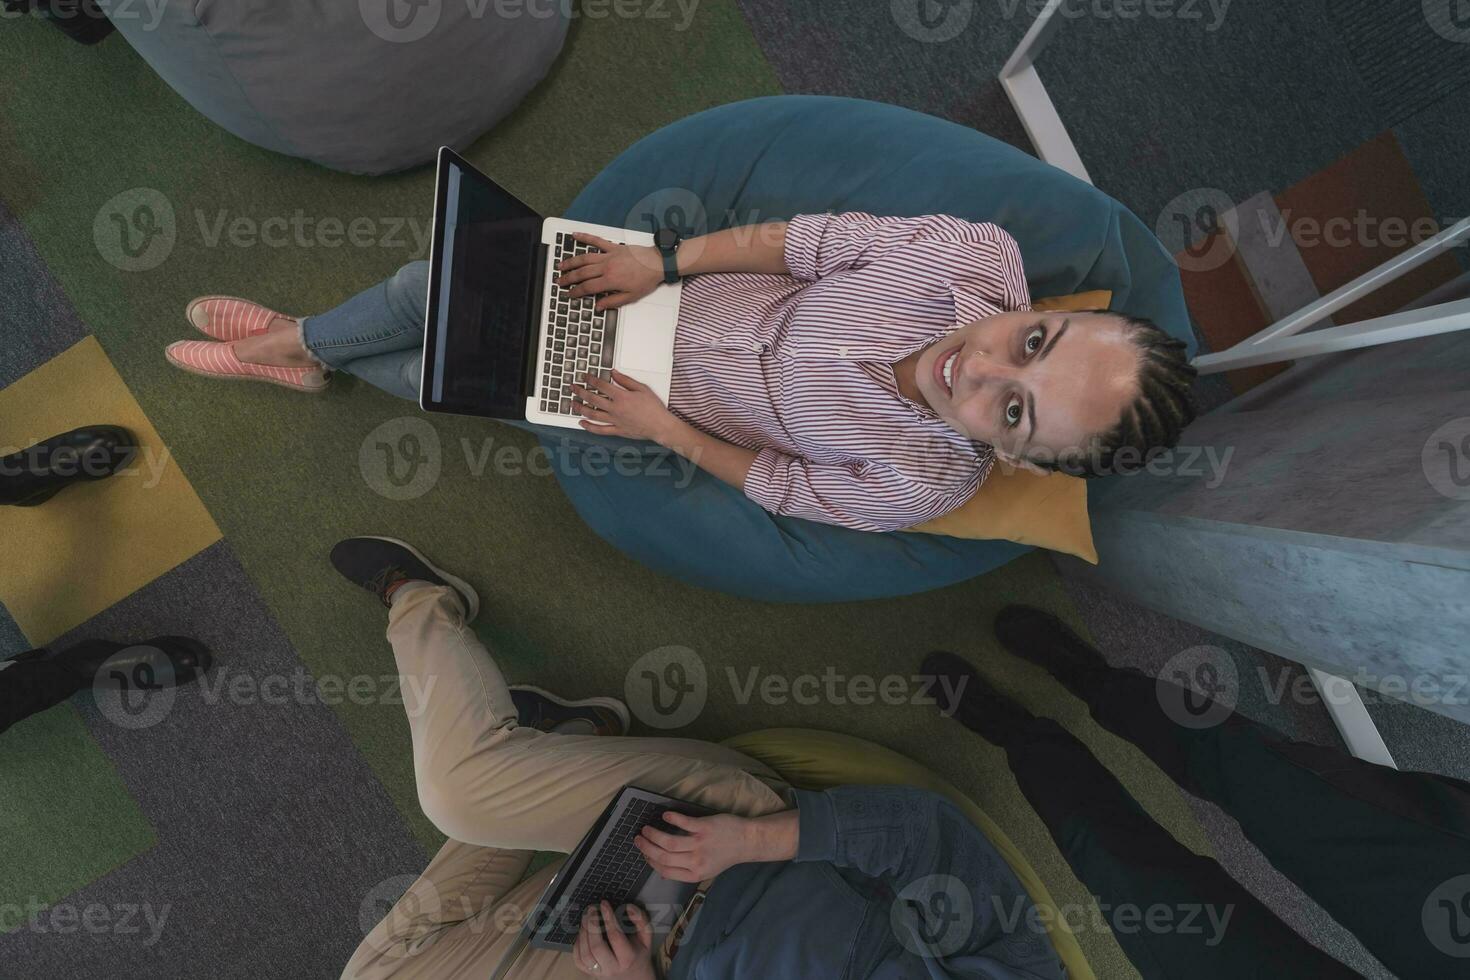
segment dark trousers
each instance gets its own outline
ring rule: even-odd
[[[1364,762],[1338,751],[1298,742],[1236,713],[1198,729],[1178,724],[1162,711],[1157,681],[1132,670],[1113,670],[1089,690],[1088,705],[1096,722],[1137,746],[1184,789],[1225,809],[1274,866],[1349,930],[1388,968],[1407,980],[1470,977],[1470,784],[1428,773],[1404,772]],[[1161,908],[1154,926],[1112,922],[1116,939],[1145,978],[1348,977],[1357,975],[1307,943],[1225,873],[1215,861],[1193,854],[1157,825],[1084,745],[1050,719],[1036,719],[1006,741],[1007,760],[1025,794],[1078,876],[1102,904],[1131,909]],[[1214,906],[1217,922],[1231,908],[1227,926],[1215,930],[1203,914],[1203,932],[1182,929],[1183,909]]]
[[[57,663],[45,657],[46,650],[34,650],[20,655],[7,666],[0,667],[0,733],[34,713],[42,711],[70,698],[78,689],[74,675]]]

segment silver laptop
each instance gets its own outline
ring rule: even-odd
[[[570,387],[589,372],[608,379],[614,368],[648,385],[667,403],[672,377],[674,341],[682,286],[663,284],[645,298],[616,310],[594,311],[595,298],[571,299],[555,282],[555,262],[594,249],[571,238],[581,231],[621,244],[653,245],[653,233],[543,217],[445,146],[439,155],[420,397],[423,410],[576,428],[583,419]]]
[[[570,951],[575,943],[585,909],[606,900],[615,910],[634,903],[647,913],[656,941],[660,945],[696,892],[698,885],[666,879],[654,872],[633,843],[646,825],[677,835],[685,833],[662,821],[662,814],[670,810],[698,817],[714,814],[714,810],[628,785],[614,798],[547,887],[537,905],[538,914],[527,920],[522,934],[532,947]]]
[[[572,951],[586,907],[607,900],[615,910],[632,903],[646,911],[652,929],[654,950],[662,948],[671,932],[685,916],[699,885],[668,880],[655,873],[632,843],[646,825],[675,834],[684,833],[661,820],[664,812],[673,811],[696,817],[710,816],[718,811],[629,785],[615,796],[545,888],[525,922],[518,938],[503,954],[489,980],[505,980],[528,947]],[[632,934],[631,924],[620,917],[619,924],[627,934]]]

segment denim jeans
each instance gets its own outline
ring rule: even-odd
[[[391,394],[418,403],[421,382],[422,356],[430,264],[426,260],[408,263],[388,279],[365,290],[329,312],[301,319],[301,337],[306,348],[326,367],[351,374]],[[575,429],[538,426],[520,419],[506,422],[556,443],[555,465],[559,473],[576,476],[580,471],[567,464],[567,457],[597,446],[630,464],[634,457],[670,457],[669,451],[651,442],[601,436]],[[683,470],[683,461],[674,464],[676,473]]]
[[[367,289],[331,311],[302,319],[301,330],[304,346],[325,366],[351,374],[389,393],[416,402],[419,396],[429,271],[427,260],[407,264],[389,279]]]

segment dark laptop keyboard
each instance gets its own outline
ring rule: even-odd
[[[567,902],[561,906],[561,913],[554,925],[545,935],[546,940],[559,943],[575,942],[584,910],[589,906],[605,900],[616,910],[632,902],[650,869],[641,853],[634,846],[633,841],[645,826],[659,822],[666,806],[653,802],[633,798],[621,815]]]
[[[565,290],[553,281],[544,349],[542,353],[539,392],[541,412],[578,417],[582,414],[580,403],[574,399],[571,384],[582,383],[583,376],[590,372],[604,379],[611,378],[617,329],[617,310],[595,312],[595,297],[572,299]],[[578,242],[568,233],[558,233],[551,257],[552,263],[596,250],[592,246]]]

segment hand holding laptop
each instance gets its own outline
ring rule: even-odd
[[[579,971],[589,976],[622,980],[655,980],[656,976],[652,961],[653,931],[646,914],[635,905],[627,906],[621,911],[631,929],[631,935],[624,928],[610,903],[604,901],[587,909],[573,950],[574,962]]]

